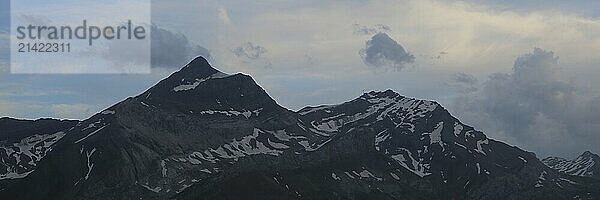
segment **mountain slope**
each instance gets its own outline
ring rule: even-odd
[[[371,92],[363,95],[357,99],[340,105],[305,108],[299,112],[317,131],[350,132],[361,129],[373,134],[370,138],[377,152],[384,155],[410,172],[419,180],[429,180],[435,188],[441,188],[442,199],[451,196],[459,198],[484,199],[540,198],[560,190],[553,198],[567,198],[578,195],[569,191],[577,186],[566,177],[554,173],[542,164],[533,154],[488,138],[482,133],[452,117],[443,107],[435,102],[408,98],[389,90],[384,92]],[[424,190],[430,193],[435,191]]]
[[[2,130],[0,137],[0,189],[4,188],[6,184],[10,183],[12,179],[17,179],[25,177],[30,173],[35,170],[37,163],[52,149],[53,145],[65,135],[64,131],[75,125],[78,121],[70,120],[38,119],[39,120],[24,120],[8,118],[0,118],[0,130]]]
[[[204,58],[196,58],[183,68],[140,95],[126,99],[80,123],[71,130],[40,163],[38,169],[6,190],[0,192],[0,196],[13,199],[273,199],[537,199],[598,198],[600,182],[590,179],[568,176],[550,169],[535,158],[533,154],[488,138],[481,132],[461,123],[436,102],[406,98],[392,91],[366,93],[354,100],[338,105],[310,107],[294,112],[281,107],[249,76],[241,74],[227,75],[211,67]]]
[[[542,160],[542,162],[551,168],[555,169],[561,172],[571,175],[589,177],[600,179],[600,156],[589,151],[583,152],[583,154],[572,160],[568,160],[563,158],[555,157],[549,157]]]

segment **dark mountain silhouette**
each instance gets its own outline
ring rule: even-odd
[[[76,124],[78,121],[68,120],[40,119],[36,120],[27,120],[4,117],[0,119],[0,190],[4,189],[6,185],[11,183],[16,179],[22,178],[26,176],[30,173],[35,170],[37,163],[52,149],[53,145],[65,135],[65,131]]]

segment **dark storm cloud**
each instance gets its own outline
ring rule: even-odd
[[[156,26],[152,26],[151,41],[151,61],[153,67],[174,68],[178,68],[185,64],[190,60],[198,56],[202,56],[211,61],[212,58],[209,50],[188,40],[186,36],[180,33],[176,33],[166,29]]]
[[[400,69],[404,68],[406,64],[413,63],[415,59],[415,57],[404,49],[400,44],[391,38],[385,33],[378,33],[372,37],[369,41],[367,41],[364,49],[360,50],[359,54],[360,54],[362,58],[364,63],[370,66],[377,67],[390,67],[396,69]]]
[[[232,51],[233,54],[240,59],[245,62],[252,60],[255,60],[263,57],[266,52],[267,54],[267,49],[259,45],[254,44],[250,42],[246,42],[235,48]]]
[[[391,29],[388,25],[382,24],[378,24],[371,26],[367,26],[356,23],[355,25],[354,23],[354,34],[361,35],[371,35],[376,34],[380,32],[387,32],[391,31]]]
[[[521,56],[515,62],[512,74],[503,74],[499,73],[491,75],[485,83],[483,90],[484,94],[484,108],[486,112],[493,113],[495,117],[509,124],[511,129],[519,130],[525,128],[534,122],[534,121],[539,114],[555,117],[562,117],[556,114],[564,114],[559,109],[563,108],[574,101],[574,89],[577,87],[570,83],[560,80],[557,73],[558,67],[558,58],[554,56],[553,52],[545,51],[541,49],[535,49],[533,53],[528,54]]]
[[[525,54],[517,58],[514,64],[512,73],[494,73],[484,82],[479,92],[458,98],[455,105],[459,114],[485,129],[504,134],[507,138],[511,138],[517,142],[522,143],[523,147],[545,155],[552,154],[563,154],[567,152],[574,154],[587,150],[600,151],[600,135],[597,130],[600,126],[600,101],[596,94],[586,91],[571,82],[563,80],[559,70],[558,57],[552,52],[537,48],[531,53]],[[457,81],[470,82],[471,80],[460,75]]]

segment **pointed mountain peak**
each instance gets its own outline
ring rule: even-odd
[[[580,155],[580,157],[589,158],[594,157],[598,157],[598,155],[593,153],[590,151],[586,151]]]
[[[190,61],[189,65],[202,65],[207,64],[207,65],[209,64],[207,59],[202,56],[198,56],[195,58],[191,61]]]
[[[568,160],[563,158],[555,157],[547,157],[541,161],[549,167],[570,175],[583,176],[598,178],[600,178],[600,164],[600,156],[589,151],[586,151],[580,155],[572,160]]]
[[[206,59],[202,57],[197,57],[191,61],[180,70],[167,77],[148,90],[137,97],[144,105],[162,107],[166,109],[193,111],[201,112],[230,111],[243,112],[261,109],[266,113],[273,111],[282,109],[254,80],[251,76],[240,73],[230,75],[222,72],[212,67]]]
[[[199,56],[192,60],[180,70],[172,74],[168,77],[159,82],[159,83],[149,90],[155,94],[159,93],[162,94],[166,94],[194,89],[201,83],[210,79],[223,78],[230,76],[218,70],[211,66],[207,59],[201,56]]]
[[[185,74],[187,78],[188,77],[192,77],[203,78],[218,73],[223,73],[211,66],[207,59],[201,56],[198,56],[192,60],[180,70],[175,73],[180,74]]]
[[[367,93],[365,93],[360,97],[367,98],[386,98],[384,97],[390,98],[403,97],[403,96],[396,92],[390,89],[388,89],[384,91],[371,91]]]

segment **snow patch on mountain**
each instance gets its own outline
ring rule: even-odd
[[[177,92],[181,91],[192,90],[199,86],[202,82],[212,79],[216,79],[223,78],[230,76],[230,75],[221,72],[217,72],[217,73],[211,75],[205,78],[197,79],[195,79],[193,83],[184,79],[181,80],[181,82],[185,82],[184,83],[173,88],[173,91]]]
[[[436,126],[434,130],[430,133],[429,134],[430,140],[430,144],[436,144],[436,143],[440,145],[441,146],[443,146],[442,141],[441,133],[443,129],[443,122],[439,122]]]
[[[600,157],[588,151],[583,153],[583,154],[572,160],[568,160],[563,158],[555,157],[549,157],[542,160],[542,162],[551,168],[555,169],[561,172],[571,175],[590,177],[600,177],[597,170],[599,169],[600,161]]]
[[[244,116],[245,118],[249,118],[253,115],[258,116],[259,114],[262,109],[263,108],[252,111],[246,111],[248,110],[237,111],[231,110],[227,111],[215,110],[210,110],[200,111],[199,114],[208,115],[220,114],[228,116]]]
[[[331,174],[331,175],[334,180],[338,180],[338,181],[342,179],[339,177],[334,173]]]
[[[155,193],[159,193],[162,189],[160,186],[152,187],[148,186],[150,185],[144,184],[140,184],[140,186],[144,187],[146,189]]]
[[[86,154],[87,160],[87,164],[88,170],[85,176],[85,180],[87,180],[89,177],[91,173],[94,166],[94,164],[91,160],[92,155],[96,152],[96,148],[94,148],[90,151],[87,151]]]
[[[212,163],[215,163],[221,159],[231,159],[236,161],[240,158],[248,156],[261,154],[268,155],[277,156],[284,152],[282,150],[290,147],[281,143],[268,140],[267,142],[268,146],[263,142],[258,139],[260,134],[266,134],[266,132],[259,129],[255,128],[253,134],[245,136],[240,139],[234,139],[230,142],[217,147],[199,151],[195,151],[188,155],[186,159],[192,163],[200,164],[201,160],[208,161]]]
[[[74,142],[77,143],[81,142],[97,133],[103,129],[107,126],[109,125],[105,125],[101,127],[90,133],[84,137]]]
[[[402,148],[399,149],[403,152],[402,153],[390,156],[395,160],[402,166],[420,177],[422,177],[432,174],[428,172],[428,169],[414,158],[409,150]]]
[[[0,142],[0,150],[1,154],[8,156],[0,161],[0,167],[4,168],[4,170],[0,170],[0,180],[5,179],[17,179],[26,177],[30,173],[34,171],[37,163],[51,151],[53,145],[65,136],[65,132],[59,132],[52,134],[37,134],[22,139],[16,143],[3,144],[7,141]]]
[[[424,117],[426,113],[433,111],[437,106],[436,102],[420,100],[411,98],[407,98],[395,93],[391,96],[384,93],[391,93],[387,91],[385,92],[373,92],[362,95],[359,100],[365,101],[370,104],[364,111],[355,113],[351,115],[345,113],[341,113],[336,115],[325,117],[317,121],[310,122],[312,127],[311,130],[323,136],[330,136],[334,132],[338,132],[340,128],[349,124],[356,123],[360,121],[371,117],[375,117],[376,122],[386,119],[390,119],[394,123],[396,127],[404,126],[408,126],[410,130],[414,131],[414,124],[410,123],[412,120],[419,118]],[[321,111],[328,113],[332,113],[331,109],[344,104],[341,105],[316,107],[312,108],[306,108],[300,111],[299,114],[304,115]]]
[[[307,114],[322,110],[324,110],[324,111],[329,113],[332,111],[328,110],[336,106],[334,105],[322,105],[324,106],[311,107],[305,108],[298,112],[298,114],[303,115],[307,115]]]
[[[109,115],[117,113],[116,112],[112,110],[105,110],[101,112],[101,114],[105,115]]]

